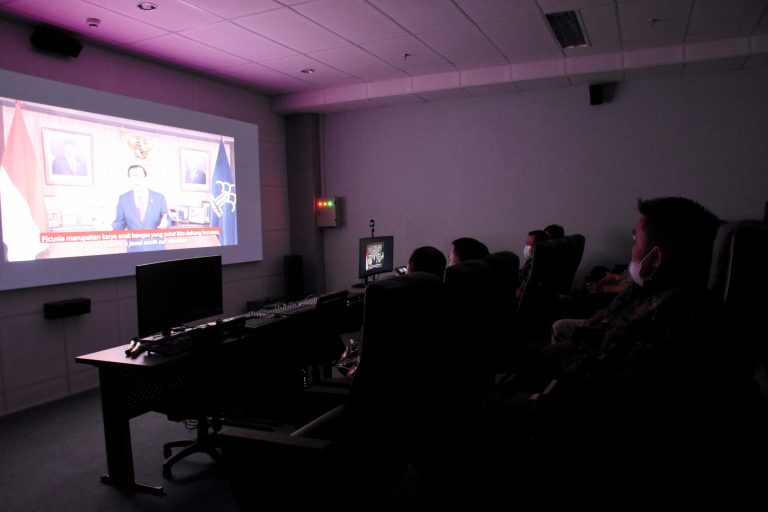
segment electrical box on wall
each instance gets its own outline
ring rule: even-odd
[[[316,223],[317,227],[337,227],[341,224],[340,209],[340,198],[334,197],[319,197],[315,199],[314,207],[316,216]]]

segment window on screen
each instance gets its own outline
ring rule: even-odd
[[[234,137],[226,134],[205,132],[0,97],[0,114],[4,142],[0,174],[0,200],[5,261],[11,262],[237,245],[237,206]]]

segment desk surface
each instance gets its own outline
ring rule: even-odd
[[[130,346],[130,344],[119,346],[88,354],[76,357],[76,362],[98,366],[107,366],[112,365],[144,367],[151,367],[167,363],[188,356],[184,353],[180,353],[171,355],[164,355],[152,353],[143,353],[135,358],[128,357],[125,352]]]

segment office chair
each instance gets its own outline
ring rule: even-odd
[[[164,399],[166,416],[173,421],[187,421],[192,418],[196,423],[196,439],[171,441],[163,445],[163,455],[165,459],[162,466],[162,473],[165,478],[171,478],[171,469],[175,463],[194,453],[206,453],[216,462],[220,462],[220,455],[217,446],[216,436],[221,427],[220,418],[225,408],[224,390],[226,381],[220,348],[220,338],[215,335],[198,334],[192,341],[189,364],[181,379],[183,383],[168,390]],[[183,448],[174,454],[173,448]]]
[[[323,295],[317,299],[312,328],[308,335],[306,350],[307,363],[311,368],[312,383],[319,383],[331,377],[331,362],[337,359],[344,350],[344,344],[341,339],[342,328],[348,295],[347,289],[337,292]]]
[[[393,481],[416,459],[421,459],[436,448],[429,441],[430,432],[456,412],[449,408],[453,397],[452,390],[445,389],[446,371],[443,361],[454,360],[455,356],[445,354],[448,349],[444,328],[445,302],[444,285],[438,277],[428,273],[418,272],[375,282],[366,288],[361,359],[345,403],[310,421],[288,435],[229,428],[220,435],[225,470],[241,510],[249,510],[278,497],[285,508],[304,506],[336,508],[348,505],[365,510],[382,498]]]

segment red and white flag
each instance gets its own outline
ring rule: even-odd
[[[32,260],[49,245],[40,242],[40,233],[48,230],[48,225],[43,193],[43,172],[38,163],[24,120],[21,102],[17,101],[13,119],[0,164],[0,206],[2,217],[2,228],[3,242],[7,249],[7,261]]]

